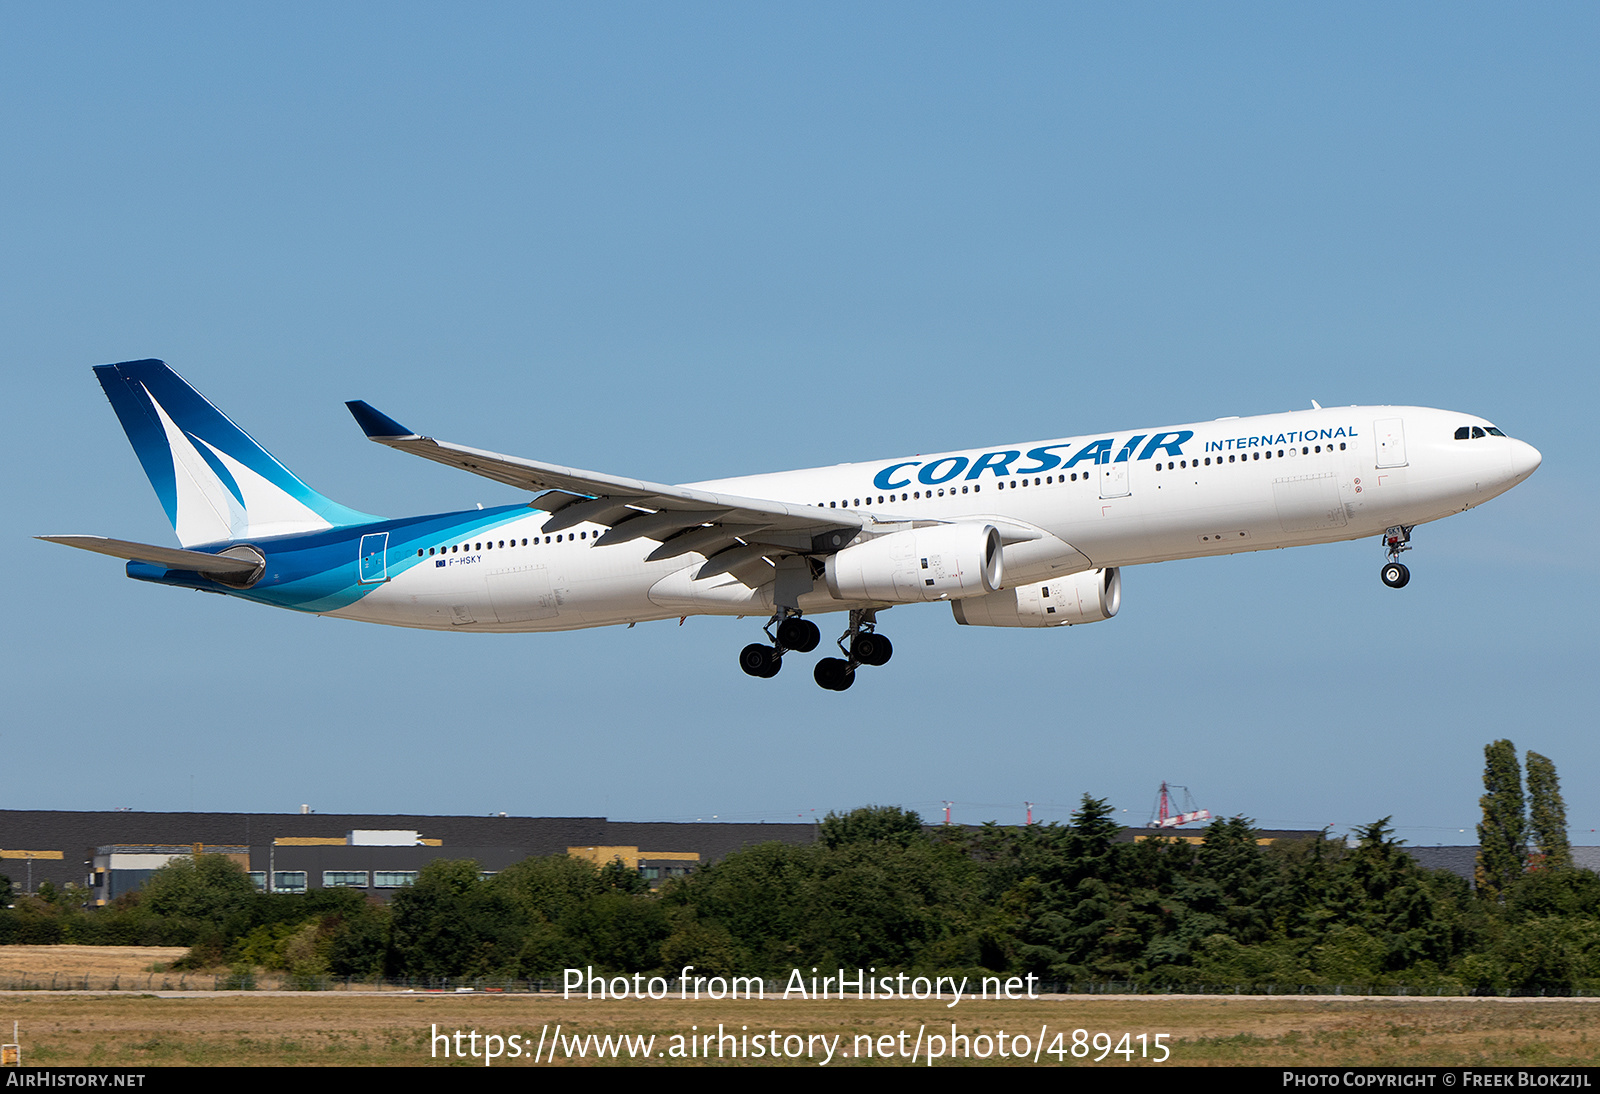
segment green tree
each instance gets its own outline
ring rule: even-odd
[[[1261,940],[1265,936],[1273,909],[1278,875],[1258,842],[1258,832],[1246,818],[1236,817],[1214,821],[1206,828],[1204,841],[1197,857],[1196,873],[1215,888],[1215,900],[1206,902],[1204,909],[1219,917],[1226,925],[1228,934],[1238,941],[1247,943]]]
[[[1475,882],[1479,895],[1498,902],[1521,876],[1526,865],[1524,802],[1520,770],[1514,744],[1502,738],[1485,746],[1484,794],[1480,799],[1483,819],[1478,828],[1479,847],[1475,869]]]
[[[226,856],[214,854],[199,854],[175,859],[153,873],[142,888],[140,903],[156,916],[191,921],[218,929],[227,921],[252,916],[257,895],[253,882],[241,866]]]
[[[516,967],[527,920],[504,889],[482,879],[477,861],[440,859],[425,864],[413,885],[398,892],[391,903],[391,959],[397,974],[418,977],[474,977],[510,974]]]
[[[857,843],[883,843],[905,846],[922,836],[922,822],[917,812],[904,810],[896,806],[868,806],[853,810],[845,814],[828,813],[819,826],[822,843],[830,850]]]
[[[1566,829],[1565,809],[1554,764],[1546,756],[1530,751],[1526,755],[1531,836],[1540,856],[1541,869],[1565,869],[1572,867],[1572,857]]]

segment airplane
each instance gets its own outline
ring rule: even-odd
[[[1540,452],[1477,416],[1407,405],[1325,408],[1150,428],[676,485],[647,482],[479,450],[418,434],[360,400],[346,405],[369,440],[531,492],[529,502],[389,520],[352,510],[312,490],[159,359],[100,365],[94,370],[176,532],[180,549],[77,534],[36,537],[126,560],[128,577],[328,616],[442,631],[544,632],[705,615],[767,617],[765,641],[744,646],[738,663],[753,678],[775,677],[789,653],[811,653],[822,639],[814,614],[848,612],[837,656],[818,659],[813,678],[828,691],[851,688],[859,668],[888,663],[893,645],[877,628],[878,613],[899,605],[947,601],[959,625],[1050,628],[1108,620],[1120,610],[1123,568],[1148,563],[1382,536],[1384,584],[1399,590],[1411,577],[1401,560],[1416,526],[1472,508],[1522,482],[1541,464]]]

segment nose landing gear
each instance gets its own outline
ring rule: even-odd
[[[1388,561],[1381,570],[1381,579],[1386,586],[1397,589],[1405,587],[1411,577],[1408,567],[1399,562],[1401,552],[1411,549],[1409,545],[1410,536],[1413,526],[1394,526],[1385,531],[1383,541],[1388,557]]]

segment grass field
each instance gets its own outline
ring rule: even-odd
[[[586,1059],[557,1058],[556,1064],[629,1063],[628,1057],[601,1060],[588,1036],[655,1037],[648,1064],[771,1064],[774,1047],[781,1063],[820,1064],[833,1043],[832,1064],[905,1065],[923,1027],[916,1063],[925,1065],[932,1035],[944,1038],[940,1063],[1024,1063],[997,1055],[1001,1043],[1009,1054],[1026,1043],[1026,1061],[1032,1061],[1041,1026],[1046,1035],[1038,1063],[1056,1064],[1052,1046],[1065,1055],[1064,1063],[1094,1066],[1094,1033],[1105,1033],[1112,1048],[1128,1032],[1131,1063],[1140,1064],[1140,1040],[1153,1058],[1156,1033],[1165,1033],[1172,1063],[1195,1065],[1414,1065],[1593,1066],[1600,1001],[1536,1000],[1368,1000],[1148,997],[1070,997],[999,1003],[964,1002],[953,1011],[938,1005],[873,1002],[562,1001],[558,996],[450,996],[326,993],[108,995],[33,992],[0,994],[0,1029],[19,1021],[25,1064],[122,1066],[251,1065],[267,1066],[484,1064],[455,1058],[455,1043],[432,1043],[434,1026],[447,1037],[460,1029],[462,1050],[482,1052],[488,1035],[499,1036],[500,1066],[529,1066],[542,1029],[546,1035],[539,1062],[545,1065],[557,1023],[563,1039],[584,1038]],[[724,1052],[747,1055],[723,1059],[688,1056],[690,1035],[715,1034],[718,1026],[743,1041],[724,1042]],[[990,1051],[989,1060],[949,1060],[952,1021],[972,1052]],[[1078,1028],[1088,1059],[1070,1055]],[[1098,1067],[1130,1062],[1112,1051]],[[874,1057],[857,1057],[870,1039]]]
[[[581,1060],[557,1053],[559,1066],[630,1062],[629,1056],[597,1058],[595,1037],[655,1038],[641,1064],[744,1065],[778,1063],[893,1066],[926,1065],[930,1046],[941,1049],[938,1065],[1031,1063],[1094,1066],[1153,1064],[1160,1033],[1172,1064],[1304,1066],[1592,1066],[1600,1052],[1600,1000],[1108,996],[1005,1001],[964,1000],[953,1009],[936,1002],[830,1001],[589,1001],[549,995],[442,995],[389,993],[164,992],[108,994],[37,991],[0,993],[0,1033],[19,1021],[24,1064],[122,1066],[482,1066],[485,1045],[501,1051],[497,1066],[532,1066],[535,1048],[546,1065],[559,1023],[563,1046],[579,1037],[586,1053]],[[44,980],[140,974],[179,952],[81,947],[0,947],[0,968]],[[448,1038],[460,1029],[467,1060],[456,1058],[456,1041],[435,1042],[434,1027]],[[717,1027],[733,1037],[717,1056]],[[703,1042],[689,1039],[713,1034],[709,1059]]]

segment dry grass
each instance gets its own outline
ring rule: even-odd
[[[1128,1032],[1135,1065],[1139,1063],[1137,1034],[1168,1034],[1172,1063],[1196,1065],[1339,1066],[1382,1065],[1593,1066],[1600,1034],[1592,1041],[1600,1000],[1119,997],[1065,997],[999,1002],[967,999],[952,1009],[937,1003],[862,1001],[591,1001],[548,995],[444,995],[389,993],[244,993],[168,992],[104,994],[0,991],[0,1033],[19,1020],[25,1062],[34,1065],[165,1066],[460,1065],[432,1053],[432,1028],[522,1038],[527,1051],[560,1023],[563,1036],[656,1036],[655,1052],[667,1052],[691,1035],[717,1032],[839,1037],[834,1065],[906,1063],[907,1059],[857,1059],[857,1038],[892,1037],[909,1051],[919,1034],[950,1036],[952,1021],[968,1037],[1007,1035],[1007,1049],[1017,1033],[1067,1050],[1066,1064],[1094,1064],[1070,1055],[1074,1030],[1110,1034],[1113,1044]],[[21,979],[64,986],[69,982],[177,983],[159,971],[185,952],[182,948],[0,946],[0,983]],[[720,1061],[714,1056],[683,1063],[772,1063],[771,1058]],[[526,1057],[497,1061],[503,1066],[528,1066]],[[1131,1062],[1111,1053],[1100,1066]],[[1039,1063],[1057,1062],[1046,1050]],[[204,973],[189,982],[210,984]]]
[[[73,945],[0,945],[0,977],[25,976],[48,978],[52,975],[84,977],[97,979],[159,971],[188,952],[186,947],[86,946]]]
[[[1070,1049],[1073,1031],[1169,1034],[1173,1063],[1211,1065],[1512,1065],[1517,1066],[1592,1065],[1596,1055],[1591,1036],[1600,1000],[1235,999],[1070,997],[1010,1002],[964,1001],[954,1009],[919,1003],[778,1001],[562,1001],[558,996],[289,994],[77,995],[39,992],[0,994],[0,1028],[19,1020],[25,1062],[34,1065],[167,1066],[447,1065],[430,1053],[432,1028],[522,1037],[529,1048],[559,1022],[564,1035],[656,1035],[656,1052],[670,1050],[672,1036],[716,1031],[810,1035],[841,1038],[834,1065],[869,1062],[850,1057],[857,1037],[905,1036],[908,1051],[923,1024],[927,1034],[949,1034],[952,1020],[968,1036],[1021,1033],[1034,1038],[1042,1025]],[[528,1066],[525,1059],[500,1061],[505,1066]],[[1126,1062],[1113,1054],[1105,1064]]]

